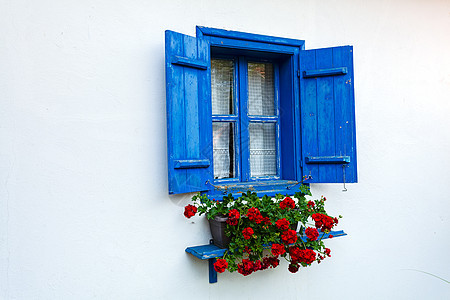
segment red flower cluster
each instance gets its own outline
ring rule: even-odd
[[[272,225],[272,223],[270,219],[271,218],[265,217],[263,217],[263,221],[265,225]]]
[[[306,227],[305,233],[309,240],[310,239],[312,241],[316,241],[319,235],[319,234],[316,228],[308,227],[307,229]]]
[[[331,257],[331,250],[329,248],[325,248],[325,249],[324,253],[329,257]]]
[[[297,240],[297,234],[295,230],[292,230],[290,229],[282,233],[281,237],[284,243],[287,244],[292,244],[296,242]]]
[[[259,270],[264,270],[269,268],[270,267],[274,268],[278,266],[280,261],[277,257],[264,257],[262,261],[262,263],[260,260],[252,261],[247,259],[243,259],[241,263],[238,264],[238,272],[243,275],[245,276],[250,275],[250,274]]]
[[[285,249],[283,245],[279,244],[272,244],[271,251],[271,253],[275,256],[281,255],[285,253]]]
[[[315,227],[321,229],[321,231],[326,232],[330,231],[335,224],[337,224],[337,219],[335,220],[332,218],[326,215],[320,213],[316,213],[312,215],[312,217],[315,222]]]
[[[301,249],[297,247],[290,247],[289,252],[290,255],[293,263],[304,263],[308,265],[312,263],[316,258],[316,254],[313,250],[309,249]]]
[[[185,207],[184,216],[187,218],[189,218],[195,215],[197,211],[197,207],[194,206],[190,204]]]
[[[289,221],[284,218],[280,219],[276,221],[276,226],[281,230],[285,230],[289,229],[290,223]]]
[[[288,269],[291,273],[296,273],[298,271],[299,267],[297,264],[289,264]]]
[[[281,209],[289,208],[294,209],[295,207],[295,203],[290,197],[286,197],[279,205]]]
[[[238,223],[240,216],[240,215],[238,211],[239,210],[233,209],[229,211],[228,215],[227,224],[234,226],[236,226]]]
[[[263,220],[264,219],[261,214],[258,208],[251,207],[253,208],[248,209],[247,216],[248,217],[250,221],[254,221],[255,223],[260,224]]]
[[[276,268],[279,264],[280,261],[279,260],[277,257],[264,257],[263,260],[263,264],[262,268],[263,270],[266,269],[271,266],[272,268]]]
[[[242,229],[242,233],[244,237],[244,239],[250,239],[254,233],[253,229],[250,227],[245,228],[243,231]]]
[[[214,268],[216,272],[221,273],[223,273],[228,266],[228,262],[224,259],[217,259],[217,260],[214,264]]]
[[[313,208],[315,205],[316,204],[312,201],[308,201],[307,205],[309,209],[310,208]]]
[[[254,272],[254,266],[253,262],[247,259],[243,259],[241,263],[238,264],[238,272],[243,275],[245,276],[249,275]]]

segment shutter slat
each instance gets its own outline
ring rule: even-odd
[[[334,119],[335,113],[334,109],[333,84],[333,77],[329,76],[324,77],[320,77],[316,79],[317,85],[317,99],[318,149],[318,156],[326,156],[335,154],[335,140]],[[332,66],[333,60],[331,48],[316,50],[316,67],[320,69]],[[333,183],[336,179],[336,170],[334,166],[326,164],[321,164],[319,167],[319,178],[329,178]]]
[[[333,68],[325,69],[311,70],[307,70],[303,71],[303,77],[306,78],[316,77],[329,76],[344,75],[348,73],[348,71],[346,67],[341,67],[343,68]]]
[[[205,70],[207,69],[207,65],[208,65],[206,61],[196,60],[198,59],[192,59],[184,57],[178,56],[173,56],[172,59],[172,64],[174,64],[188,67],[200,69]]]

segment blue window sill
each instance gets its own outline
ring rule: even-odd
[[[214,268],[214,264],[217,257],[222,257],[228,249],[221,248],[212,244],[206,244],[208,245],[203,245],[190,247],[186,248],[185,251],[202,260],[208,260],[209,270],[209,283],[217,283],[217,273]],[[342,230],[337,231],[332,231],[329,233],[323,233],[322,239],[329,239],[330,234],[334,237],[332,238],[344,236],[348,235]],[[307,237],[303,235],[298,237],[305,242],[307,241]]]
[[[240,197],[244,193],[248,191],[256,192],[259,198],[265,195],[272,197],[277,194],[288,195],[292,195],[300,191],[301,182],[290,180],[259,180],[261,181],[256,181],[233,183],[228,182],[226,183],[217,183],[213,185],[214,189],[208,192],[208,198],[210,199],[221,200],[223,196],[225,196],[231,193],[235,198]],[[303,183],[304,185],[308,185],[307,183]]]

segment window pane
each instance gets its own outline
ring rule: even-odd
[[[276,130],[275,123],[250,123],[249,127],[250,141],[250,173],[252,177],[258,177],[276,175],[277,173],[276,148]]]
[[[254,63],[248,62],[248,115],[275,115],[274,96],[274,77],[273,64],[269,63]]]
[[[214,179],[229,178],[235,178],[235,163],[234,159],[235,155],[234,144],[234,124],[231,122],[213,122],[213,148],[214,170]]]
[[[212,59],[211,64],[211,75],[212,97],[212,113],[215,114],[227,115],[228,114],[234,114],[234,77],[234,64],[233,60],[216,59]]]

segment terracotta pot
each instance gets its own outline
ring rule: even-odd
[[[226,221],[228,218],[227,216],[219,215],[212,219],[208,219],[212,236],[213,240],[213,244],[221,248],[227,248],[231,240],[232,239],[225,234],[225,230],[227,225]]]

